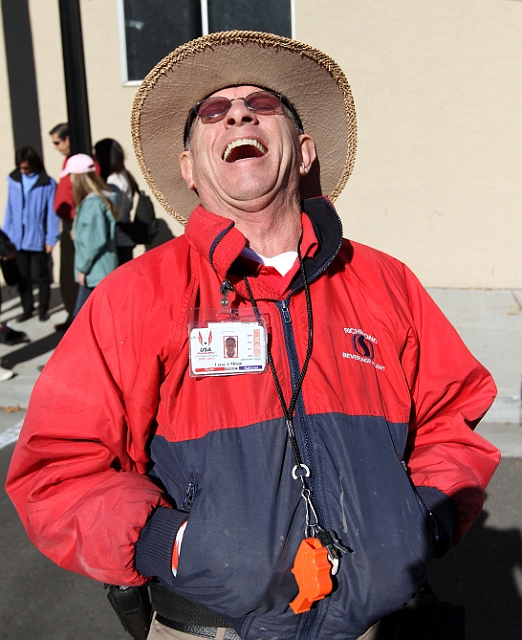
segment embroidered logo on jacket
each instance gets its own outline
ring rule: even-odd
[[[343,352],[342,357],[346,359],[355,360],[365,364],[370,364],[379,370],[385,370],[385,366],[378,364],[374,361],[375,353],[374,345],[378,344],[377,340],[373,335],[366,334],[361,328],[345,327],[343,332],[351,336],[351,348],[353,349],[353,353]]]

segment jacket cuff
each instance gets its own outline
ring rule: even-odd
[[[158,507],[154,512],[141,532],[135,550],[135,565],[139,573],[148,577],[157,577],[172,582],[172,556],[174,543],[179,527],[187,518],[187,513],[164,507]]]
[[[456,506],[452,499],[440,490],[433,487],[419,486],[416,489],[424,502],[435,518],[440,531],[439,541],[434,546],[434,557],[439,558],[446,554],[450,547],[453,538],[456,532],[459,514]]]

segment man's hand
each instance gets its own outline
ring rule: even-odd
[[[46,244],[45,247],[46,254],[50,254],[52,252],[53,246],[51,245]]]
[[[86,286],[85,273],[81,272],[78,272],[77,276],[77,280],[78,284],[82,286]]]

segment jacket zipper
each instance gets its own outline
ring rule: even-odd
[[[289,310],[286,299],[280,302],[280,306],[284,322],[288,324],[289,323],[291,323],[291,319]],[[289,302],[289,297],[288,300]]]
[[[292,293],[285,299],[276,303],[279,309],[283,322],[283,331],[285,340],[287,355],[290,367],[292,384],[295,383],[299,375],[299,365],[295,343],[289,306],[290,300]],[[296,403],[295,409],[296,417],[295,423],[296,429],[296,433],[299,433],[301,442],[304,443],[305,463],[309,463],[313,470],[311,463],[311,454],[310,441],[305,422],[306,417],[302,400],[302,389],[299,397]],[[317,607],[308,612],[300,633],[300,640],[308,640],[312,635],[318,613],[319,602]],[[314,504],[320,515],[321,510],[316,500]],[[313,489],[313,477],[312,479],[312,491]]]
[[[299,375],[299,365],[292,326],[292,322],[289,308],[290,294],[286,299],[277,303],[283,319],[283,331],[285,339],[285,343],[287,348],[287,354],[290,366],[292,385],[296,383]],[[300,426],[299,430],[305,447],[307,461],[311,463],[311,453],[308,434],[307,434],[303,424],[304,412],[302,405],[301,396],[298,400],[295,408],[297,421]]]

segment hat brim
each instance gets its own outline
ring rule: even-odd
[[[143,174],[153,193],[167,212],[183,224],[199,201],[197,195],[188,188],[181,175],[179,157],[183,150],[184,127],[191,107],[204,97],[227,86],[246,85],[268,88],[285,96],[295,108],[306,132],[314,139],[317,150],[317,159],[309,175],[300,182],[301,198],[327,195],[334,201],[344,187],[352,171],[355,159],[357,136],[356,114],[350,87],[342,70],[329,56],[306,44],[269,33],[246,31],[228,31],[203,36],[181,46],[159,62],[145,78],[134,99],[131,122],[134,149]]]

